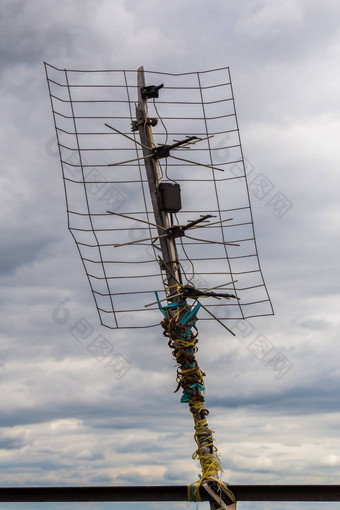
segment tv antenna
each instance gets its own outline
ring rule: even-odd
[[[45,64],[63,174],[69,228],[78,248],[102,324],[112,329],[158,326],[161,311],[163,332],[177,362],[177,390],[182,389],[181,401],[188,404],[194,420],[196,450],[194,457],[199,460],[202,471],[200,479],[188,486],[188,500],[200,501],[202,487],[210,496],[212,510],[236,508],[236,499],[231,489],[220,479],[221,467],[212,432],[207,423],[207,411],[204,405],[204,375],[196,359],[198,337],[197,320],[215,320],[234,336],[226,321],[273,314],[273,309],[261,272],[256,243],[244,161],[229,70],[225,68],[205,72],[177,74],[145,72],[142,66],[137,71],[95,71],[61,70]],[[146,75],[152,78],[151,84],[146,84]]]

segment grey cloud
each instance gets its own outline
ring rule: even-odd
[[[2,248],[0,256],[0,272],[7,276],[14,272],[19,268],[30,264],[34,262],[39,262],[44,255],[45,250],[54,242],[56,241],[56,238],[45,236],[37,236],[37,234],[33,232],[21,231],[15,228],[15,232],[10,232],[2,231],[1,236],[6,239],[6,244]]]
[[[337,412],[339,407],[338,399],[339,383],[335,384],[329,381],[321,387],[317,386],[304,388],[302,387],[296,387],[283,393],[254,394],[247,396],[238,395],[234,397],[229,396],[225,398],[210,398],[209,401],[211,407],[241,408],[245,407],[270,409],[274,412],[284,412],[289,415],[305,415],[317,413],[322,414],[328,412]]]
[[[145,0],[133,5],[127,2],[75,2],[54,4],[37,0],[28,2],[5,2],[4,17],[9,28],[2,30],[3,48],[4,135],[1,204],[4,210],[1,271],[3,319],[1,325],[2,386],[2,408],[0,444],[11,457],[2,464],[2,484],[161,483],[185,483],[197,476],[198,466],[190,460],[194,447],[192,418],[175,389],[174,361],[160,330],[125,332],[101,329],[77,252],[66,230],[65,207],[58,160],[45,151],[54,131],[41,63],[45,59],[61,67],[136,67],[142,63],[150,69],[175,72],[231,65],[244,149],[257,173],[262,172],[295,204],[282,219],[276,218],[274,209],[252,196],[258,242],[265,275],[278,315],[273,319],[254,322],[255,334],[263,333],[295,366],[281,381],[247,350],[250,338],[233,339],[220,327],[200,325],[199,361],[207,375],[207,405],[224,465],[233,481],[256,483],[315,480],[328,482],[338,474],[335,456],[339,448],[337,437],[339,378],[337,371],[338,359],[338,257],[335,251],[337,224],[337,155],[331,149],[338,123],[333,119],[338,77],[334,69],[339,5],[332,1],[326,9],[318,2],[299,2],[303,18],[289,30],[289,19],[274,32],[247,30],[249,15],[266,2],[253,2],[249,12],[240,2],[175,2],[167,4]],[[134,366],[122,381],[115,380],[70,333],[70,327],[83,316],[93,325],[93,335],[103,334]],[[63,324],[52,320],[52,311],[66,297],[70,316]],[[161,466],[158,450],[163,454]],[[38,505],[25,505],[35,510]]]
[[[309,319],[311,320],[306,320],[299,323],[298,326],[303,328],[312,329],[312,330],[317,329],[326,330],[330,325],[331,324],[327,321],[323,320],[317,320]]]
[[[23,436],[19,437],[14,437],[9,435],[1,434],[0,437],[0,449],[7,450],[14,450],[19,449],[24,446],[25,442],[25,441]]]

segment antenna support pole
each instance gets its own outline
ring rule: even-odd
[[[154,153],[155,146],[153,138],[152,129],[149,120],[147,104],[147,95],[143,94],[146,89],[144,67],[139,67],[137,81],[138,89],[138,104],[136,107],[136,116],[138,129],[143,152],[145,166],[153,210],[155,218],[155,223],[163,229],[158,229],[158,236],[164,235],[164,228],[168,229],[170,226],[168,215],[165,211],[161,211],[159,207],[159,186],[161,179],[157,158],[151,157]],[[182,282],[179,266],[175,242],[172,236],[160,237],[160,244],[168,286],[171,287],[177,285]],[[176,295],[169,299],[174,302],[179,299]],[[174,295],[174,292],[169,293]]]
[[[172,302],[168,307],[162,324],[165,336],[169,337],[169,344],[175,354],[180,375],[179,386],[183,387],[184,393],[182,402],[188,402],[190,410],[194,418],[195,430],[195,438],[198,448],[195,453],[199,458],[202,469],[202,477],[196,488],[191,484],[195,494],[201,485],[214,499],[210,503],[210,510],[236,510],[235,496],[218,478],[220,465],[213,442],[213,432],[208,426],[206,419],[207,410],[203,406],[204,398],[201,392],[204,388],[203,381],[203,375],[195,359],[197,336],[192,331],[195,325],[195,314],[201,306],[199,302],[193,309],[187,305],[186,300],[171,289],[168,295],[168,301]],[[132,128],[138,127],[153,210],[158,232],[163,261],[163,269],[166,274],[166,283],[168,287],[176,287],[182,283],[176,247],[175,238],[183,235],[184,229],[170,224],[167,212],[160,209],[159,201],[161,177],[157,160],[162,157],[167,157],[170,148],[182,145],[182,141],[170,146],[155,147],[151,125],[148,115],[147,97],[158,97],[158,91],[160,87],[146,87],[144,70],[142,66],[138,70],[137,84],[138,88],[138,104],[136,108],[136,121]],[[164,228],[170,235],[164,236]]]

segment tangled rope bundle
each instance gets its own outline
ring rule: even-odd
[[[236,496],[218,479],[222,469],[214,442],[213,431],[209,428],[206,417],[210,413],[204,406],[204,379],[205,375],[200,368],[195,356],[197,351],[198,335],[195,325],[197,319],[195,315],[189,315],[189,319],[184,320],[191,308],[186,302],[174,315],[167,313],[161,324],[164,330],[164,336],[169,338],[168,344],[177,363],[177,387],[175,391],[183,390],[181,401],[187,403],[193,416],[195,432],[194,436],[197,448],[192,457],[199,460],[202,472],[200,479],[188,486],[188,501],[200,501],[200,495],[199,490],[202,483],[207,480],[215,482],[220,490],[222,486],[229,493],[234,501]]]

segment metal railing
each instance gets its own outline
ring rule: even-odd
[[[110,501],[115,502],[172,502],[176,501],[181,502],[187,501],[187,486],[95,486],[23,487],[0,487],[0,502],[106,502]],[[294,501],[317,502],[340,502],[340,485],[231,485],[230,487],[238,501]],[[213,501],[203,487],[200,490],[202,501]]]

